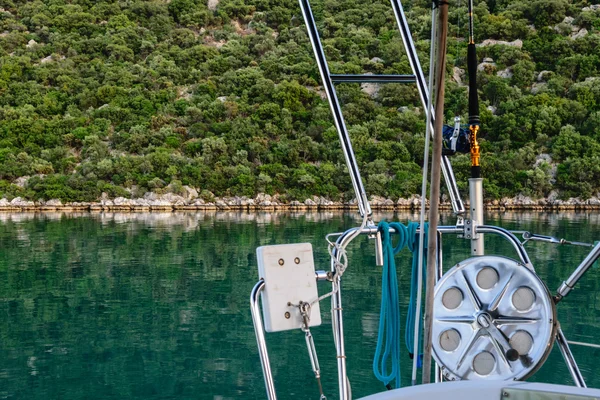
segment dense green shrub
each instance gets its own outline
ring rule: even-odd
[[[197,186],[206,196],[284,194],[289,201],[315,195],[348,200],[353,196],[343,156],[296,0],[221,0],[213,11],[204,0],[140,1],[119,2],[109,1],[19,0],[3,3],[0,22],[0,196],[85,201],[97,200],[104,191],[111,197],[139,195],[148,190],[178,192],[185,185]],[[499,45],[478,48],[479,58],[492,57],[496,65],[478,76],[481,104],[483,165],[486,197],[494,198],[522,193],[536,197],[558,188],[566,196],[592,196],[600,190],[600,176],[597,171],[600,134],[600,58],[596,53],[600,40],[600,14],[581,10],[586,5],[565,0],[518,2],[495,0],[475,4],[476,39],[523,40],[523,48]],[[371,96],[354,83],[337,87],[350,135],[369,193],[395,198],[419,192],[426,118],[415,85],[381,85]],[[312,4],[332,73],[407,73],[411,71],[387,0],[330,0]],[[454,67],[466,69],[466,6],[451,9],[448,78]],[[430,21],[428,2],[421,0],[405,4],[423,66],[427,64]],[[446,116],[450,124],[455,115],[467,116],[467,87],[450,78],[446,87]],[[469,167],[468,157],[458,155],[454,161],[461,188],[465,188]],[[589,34],[573,39],[574,26],[587,28]],[[496,75],[499,70],[509,71],[510,77]]]

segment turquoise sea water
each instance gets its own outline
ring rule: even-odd
[[[0,214],[0,399],[263,399],[265,392],[249,309],[249,293],[257,279],[255,250],[259,245],[304,242],[312,242],[318,269],[326,269],[328,265],[324,236],[360,224],[356,216],[336,213],[287,214],[201,213],[153,214]],[[378,325],[381,272],[374,264],[373,243],[362,237],[349,249],[350,264],[344,280],[343,294],[349,374],[355,398],[384,389],[371,372]],[[317,399],[318,395],[301,331],[267,334],[280,399]],[[487,215],[488,223],[581,241],[600,240],[600,214],[503,213]],[[599,270],[593,269],[558,307],[558,315],[568,340],[600,343],[600,305]],[[539,274],[553,292],[585,256],[585,248],[534,243],[526,245]],[[337,397],[335,358],[327,302],[322,308],[323,326],[313,329],[322,368],[325,392],[330,399]],[[531,380],[570,384],[568,372],[556,347],[545,365]],[[595,367],[600,350],[573,346],[573,352],[590,387],[600,387],[600,375]],[[406,310],[410,260],[407,252],[398,258],[401,310]],[[466,243],[456,239],[443,242],[447,267],[466,257]],[[503,252],[506,248],[499,240],[487,237],[487,253]],[[416,214],[379,214],[376,219],[417,220]],[[402,353],[403,383],[409,382],[410,360]],[[444,217],[444,223],[453,224],[452,218]]]

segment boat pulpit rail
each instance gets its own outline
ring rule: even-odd
[[[539,354],[539,363],[543,362],[555,339],[576,385],[580,387],[587,387],[560,326],[554,315],[554,305],[559,300],[555,296],[552,301],[541,300],[539,312],[534,310],[532,318],[522,317],[521,319],[498,316],[493,311],[485,313],[476,310],[472,315],[474,329],[484,331],[480,335],[488,335],[493,346],[497,348],[500,359],[494,360],[509,366],[515,361],[524,359],[528,352],[540,335],[531,333],[524,326],[536,323],[539,315],[551,316],[551,324],[542,330],[549,343],[540,343],[548,347]],[[459,263],[448,272],[461,268],[466,263],[477,261],[486,261],[477,268],[496,271],[498,282],[502,280],[504,285],[502,290],[498,290],[497,303],[488,301],[485,305],[492,308],[497,307],[502,296],[509,298],[510,305],[520,313],[531,311],[536,300],[535,293],[541,293],[545,287],[538,279],[525,247],[512,232],[497,226],[482,225],[475,228],[481,233],[496,235],[507,241],[514,250],[515,260],[493,256],[474,257]],[[350,391],[347,375],[347,357],[345,349],[342,301],[342,287],[337,266],[345,255],[343,251],[350,241],[358,236],[373,236],[378,232],[375,226],[352,228],[338,235],[331,252],[332,257],[329,271],[313,271],[315,282],[326,281],[332,283],[331,299],[332,321],[337,362],[339,399],[350,399]],[[264,325],[260,314],[259,299],[268,283],[264,279],[260,279],[253,289],[250,299],[252,315],[268,398],[276,399],[274,380],[270,364],[266,342]],[[442,253],[442,236],[452,235],[467,240],[464,226],[439,226],[437,232],[439,240],[436,254],[437,270],[436,283],[443,278],[447,280],[448,273],[444,276],[444,269]],[[559,290],[559,295],[566,295],[589,268],[600,256],[600,244],[597,244],[585,259],[565,281]],[[469,286],[478,285],[487,291],[487,284],[481,283],[481,274],[470,272],[472,279],[461,288],[463,296],[472,298],[473,293],[469,294]],[[448,373],[448,366],[436,364],[436,381],[451,379],[463,379],[458,375]],[[512,325],[508,337],[500,328],[485,326],[485,318],[478,314],[491,316],[498,326]],[[479,357],[479,372],[496,367],[484,358]],[[436,285],[436,296],[440,302],[452,300],[442,299],[445,291]],[[508,294],[509,281],[516,275],[523,276],[513,280],[518,283]],[[535,365],[529,370],[522,372],[520,379],[531,374],[539,365]],[[508,267],[494,264],[493,260],[501,258]],[[478,354],[490,352],[479,345]],[[477,354],[471,354],[471,365],[476,365],[473,360]],[[508,278],[502,268],[511,270]],[[452,283],[451,288],[457,288],[461,285]],[[475,376],[485,375],[475,371]],[[395,234],[395,230],[390,229],[390,233]],[[516,355],[515,351],[525,353]],[[497,283],[492,282],[490,288]]]

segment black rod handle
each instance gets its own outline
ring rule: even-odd
[[[477,87],[477,61],[476,48],[474,43],[470,43],[468,46],[467,63],[469,78],[469,125],[479,125],[480,121],[479,116],[479,105]]]

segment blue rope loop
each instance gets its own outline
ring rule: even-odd
[[[388,223],[383,221],[378,224],[378,230],[381,234],[382,239],[384,262],[382,276],[382,294],[377,344],[373,364],[373,370],[375,375],[386,387],[391,388],[391,382],[395,380],[396,389],[401,387],[400,368],[400,315],[398,291],[398,279],[394,256],[407,246],[413,254],[413,270],[411,280],[411,295],[407,320],[405,341],[409,352],[414,348],[412,337],[414,330],[414,320],[415,316],[414,303],[416,296],[416,282],[417,274],[415,270],[418,263],[418,250],[419,236],[417,235],[418,223],[411,222],[406,226],[396,222]],[[398,243],[393,247],[390,229],[396,232],[398,237]],[[388,364],[391,364],[391,369],[388,373]],[[425,225],[425,233],[427,236],[427,225]],[[413,329],[409,330],[409,321]]]
[[[419,270],[418,266],[419,238],[419,234],[417,233],[418,223],[410,223],[409,226],[411,240],[408,245],[409,249],[413,253],[412,262],[409,305],[408,308],[405,331],[405,344],[411,358],[415,355],[414,343],[414,333],[416,318],[416,305],[418,285],[418,276]],[[423,257],[423,263],[420,270],[423,271],[423,289],[425,289],[427,259],[428,223],[425,223],[424,228]],[[422,353],[422,339],[420,342],[418,352]],[[419,355],[419,362],[421,359],[421,355]]]

